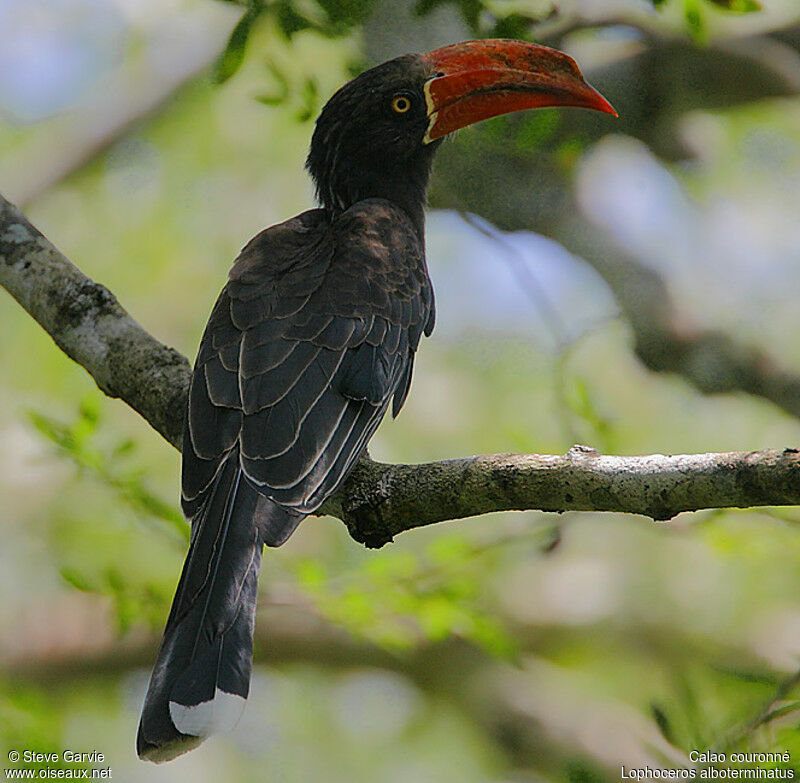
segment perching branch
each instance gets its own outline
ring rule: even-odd
[[[326,511],[343,520],[354,538],[370,546],[380,546],[400,532],[446,520],[506,510],[579,511],[609,511],[638,514],[665,521],[682,512],[710,508],[800,504],[800,449],[689,455],[609,456],[583,446],[573,446],[564,456],[495,454],[417,465],[388,465],[364,460],[348,481],[342,496],[326,506]]]
[[[635,457],[605,456],[585,447],[574,447],[564,456],[490,455],[419,465],[384,465],[365,458],[340,491],[319,510],[344,520],[353,538],[370,546],[381,546],[398,533],[432,523],[496,511],[534,509],[549,511],[586,510],[628,512],[665,520],[683,511],[711,508],[800,504],[800,449],[744,453]],[[0,283],[43,327],[63,351],[90,373],[103,393],[124,400],[173,445],[179,449],[190,369],[188,361],[173,349],[158,342],[137,324],[106,288],[90,280],[62,254],[11,204],[0,196]]]
[[[130,316],[105,287],[89,279],[44,237],[15,206],[0,195],[0,283],[45,330],[63,352],[88,371],[102,391],[108,396],[120,398],[141,415],[173,446],[180,447],[190,372],[189,361],[179,353],[155,340]]]

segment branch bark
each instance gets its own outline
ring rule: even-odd
[[[565,456],[489,455],[418,465],[384,465],[364,458],[340,491],[318,511],[343,519],[353,538],[369,546],[382,546],[400,532],[432,523],[496,511],[534,509],[548,511],[587,510],[627,512],[664,520],[684,511],[710,508],[800,504],[800,449],[744,453],[634,457],[604,456],[587,447],[575,446]],[[190,370],[187,358],[151,337],[124,309],[106,288],[88,278],[45,238],[18,209],[0,196],[0,284],[34,317],[66,354],[88,371],[105,394],[124,400],[177,449],[180,443]]]
[[[584,446],[573,446],[564,456],[495,454],[416,465],[391,465],[362,461],[347,483],[345,493],[326,506],[326,511],[342,519],[353,537],[369,546],[380,546],[400,532],[446,520],[499,511],[533,509],[551,512],[578,511],[610,511],[644,515],[656,520],[667,520],[682,512],[710,508],[800,504],[800,449],[689,455],[608,456]]]
[[[180,448],[190,373],[189,361],[179,353],[154,339],[124,309],[109,290],[88,278],[40,233],[15,206],[0,195],[0,283],[45,330],[64,353],[87,370],[105,395],[120,398],[141,415],[173,446]]]

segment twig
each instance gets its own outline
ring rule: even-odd
[[[795,702],[789,705],[778,706],[795,688],[800,682],[800,669],[780,683],[774,694],[755,716],[730,732],[710,749],[716,752],[723,752],[735,746],[741,741],[751,735],[757,730],[784,715],[798,709],[800,702]]]

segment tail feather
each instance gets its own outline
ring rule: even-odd
[[[153,761],[166,761],[197,746],[208,735],[232,728],[241,713],[249,692],[258,579],[263,541],[260,529],[265,519],[274,530],[295,525],[295,517],[259,495],[241,474],[237,454],[232,454],[217,475],[215,487],[193,522],[192,539],[144,703],[137,739],[138,756]]]

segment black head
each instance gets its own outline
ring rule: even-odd
[[[327,103],[317,120],[306,165],[315,183],[318,199],[325,208],[339,212],[366,197],[380,197],[392,200],[410,211],[422,210],[433,154],[439,143],[423,143],[429,122],[424,86],[431,74],[419,55],[411,54],[391,60],[361,74],[338,90]]]
[[[307,161],[322,206],[337,213],[364,198],[377,197],[395,201],[421,228],[424,199],[433,155],[443,136],[471,123],[513,111],[548,106],[577,106],[616,114],[606,100],[585,82],[575,61],[564,53],[545,47],[513,40],[482,40],[455,44],[424,54],[407,54],[366,71],[337,91],[324,107],[316,124]]]

